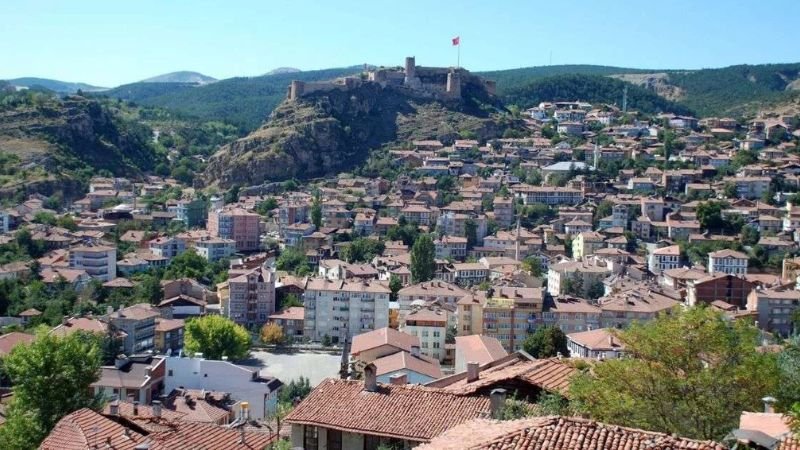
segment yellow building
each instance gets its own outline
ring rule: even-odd
[[[543,293],[541,288],[526,288],[500,287],[484,292],[477,292],[464,297],[458,304],[458,335],[463,336],[477,334],[493,337],[499,340],[505,349],[510,352],[521,349],[524,341],[534,329],[534,325],[540,320],[543,309]]]

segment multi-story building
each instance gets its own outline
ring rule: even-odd
[[[353,231],[357,234],[366,236],[372,234],[376,218],[374,212],[360,212],[356,214],[353,223]]]
[[[528,334],[534,330],[537,322],[543,312],[543,292],[541,288],[528,288],[498,287],[487,292],[479,291],[465,297],[457,303],[458,311],[458,335],[482,334],[498,339],[505,349],[511,352],[519,350]]]
[[[699,304],[710,304],[716,301],[722,301],[735,306],[741,310],[746,308],[748,296],[756,286],[756,284],[745,279],[744,275],[734,275],[723,273],[717,273],[717,274],[705,276],[701,278],[687,281],[686,289],[687,293],[686,302],[690,307]]]
[[[151,252],[160,257],[167,259],[168,261],[181,254],[186,250],[185,243],[183,240],[175,237],[161,237],[150,240],[148,244]]]
[[[284,336],[291,339],[300,339],[303,337],[304,327],[304,314],[305,312],[303,307],[289,307],[277,313],[270,315],[268,319],[270,323],[274,323],[282,328]]]
[[[436,215],[434,211],[422,205],[410,205],[401,209],[399,213],[399,217],[404,217],[408,222],[423,225],[430,225],[436,222]]]
[[[517,198],[522,198],[525,205],[537,203],[541,203],[549,205],[576,205],[583,201],[584,196],[581,190],[567,187],[535,186],[521,184],[512,188]]]
[[[313,234],[315,230],[314,224],[310,223],[295,223],[285,227],[283,233],[285,244],[292,247],[299,247],[303,245],[304,238]]]
[[[708,272],[712,274],[721,272],[722,273],[737,275],[738,274],[743,275],[747,273],[748,265],[748,257],[743,253],[728,249],[724,249],[707,254],[709,259],[708,266]]]
[[[573,240],[572,243],[573,258],[578,259],[591,255],[597,250],[605,247],[606,245],[604,241],[605,237],[599,233],[591,231],[580,232]]]
[[[451,258],[460,261],[464,260],[466,258],[467,250],[467,238],[455,236],[442,236],[441,238],[434,241],[436,258],[441,259],[446,259]]]
[[[160,353],[170,355],[176,353],[183,348],[184,338],[184,320],[180,319],[176,319],[156,318],[155,332],[154,337],[154,351]]]
[[[678,268],[681,263],[680,246],[676,245],[655,249],[651,254],[649,260],[649,270],[653,273],[658,275],[667,270]]]
[[[146,303],[141,303],[109,313],[107,318],[116,330],[124,332],[125,336],[123,340],[123,353],[129,355],[140,353],[153,349],[156,324],[156,319],[161,316],[159,309]]]
[[[117,251],[116,247],[101,245],[83,245],[74,247],[69,250],[69,268],[84,271],[91,277],[103,281],[109,281],[116,278],[116,260]]]
[[[757,324],[760,329],[786,336],[797,331],[792,317],[795,312],[800,306],[800,291],[796,290],[787,290],[781,291],[770,289],[755,289],[749,295],[747,301],[747,310],[757,314]]]
[[[648,218],[649,220],[658,222],[663,221],[664,217],[664,203],[663,199],[657,198],[641,198],[641,211],[642,215]]]
[[[596,262],[578,261],[564,261],[559,263],[551,265],[548,270],[547,287],[548,293],[553,296],[557,296],[567,294],[564,290],[568,279],[575,281],[579,279],[584,291],[583,294],[586,295],[593,285],[600,281],[612,272],[608,266]]]
[[[361,333],[389,326],[389,296],[391,292],[387,286],[379,282],[357,281],[332,281],[316,278],[308,281],[303,295],[305,310],[305,336],[314,341],[322,341],[326,335],[334,342],[341,342]]]
[[[725,182],[733,183],[736,187],[737,196],[741,198],[752,199],[757,199],[762,198],[763,194],[769,190],[771,179],[770,177],[762,176],[746,176],[728,177],[724,178]]]
[[[667,314],[680,307],[680,302],[674,298],[669,297],[661,293],[650,290],[644,291],[637,289],[628,289],[613,295],[603,297],[598,305],[602,311],[600,327],[625,328],[635,321],[642,322],[653,320],[660,314]]]
[[[602,312],[598,306],[594,305],[583,299],[569,296],[560,296],[552,298],[552,302],[548,302],[542,314],[542,319],[541,323],[547,326],[556,326],[566,333],[596,329],[600,327],[600,320]]]
[[[198,255],[199,255],[211,262],[217,261],[217,260],[231,257],[236,252],[236,242],[231,239],[209,237],[207,238],[202,238],[194,243],[194,247]]]
[[[608,359],[618,358],[622,356],[624,352],[624,344],[615,336],[613,331],[609,329],[604,328],[567,334],[568,346],[571,357],[579,358]]]
[[[188,228],[192,228],[203,225],[205,223],[207,215],[207,205],[205,201],[200,199],[196,199],[192,200],[180,200],[176,203],[175,208],[176,219],[184,223]]]
[[[433,280],[404,287],[398,291],[399,315],[400,324],[403,324],[405,316],[411,311],[413,301],[422,300],[427,304],[437,302],[444,305],[454,305],[470,292],[456,285],[438,280]]]
[[[208,219],[207,228],[212,236],[227,239],[231,239],[235,241],[236,251],[254,251],[260,249],[260,224],[261,216],[255,213],[252,213],[240,208],[235,208],[231,209],[224,209],[212,211],[209,215]]]
[[[445,344],[448,321],[448,314],[447,310],[437,307],[431,308],[418,308],[405,317],[405,323],[401,327],[401,331],[408,333],[419,338],[420,346],[420,352],[424,355],[435,359],[441,362],[445,357]]]
[[[275,280],[274,275],[270,270],[262,268],[240,271],[231,271],[228,280],[228,293],[227,304],[223,306],[223,314],[238,324],[248,327],[256,327],[265,324],[269,316],[275,312]]]
[[[514,220],[514,207],[513,198],[495,197],[493,201],[493,210],[495,219],[499,226],[506,228],[511,226]]]
[[[459,285],[468,286],[482,283],[482,282],[487,280],[489,276],[489,269],[485,266],[479,263],[458,263],[453,265],[454,279]]]

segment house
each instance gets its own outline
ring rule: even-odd
[[[32,343],[35,339],[35,335],[14,331],[1,335],[0,336],[0,357],[8,355],[13,349],[19,345],[26,345]]]
[[[507,421],[476,419],[454,427],[435,438],[428,444],[418,447],[421,450],[504,449],[532,450],[537,449],[564,449],[593,448],[611,450],[657,448],[676,450],[724,450],[728,447],[712,441],[699,441],[668,434],[618,426],[577,417],[543,416]]]
[[[745,309],[747,305],[747,298],[756,286],[756,284],[748,280],[742,275],[736,275],[719,272],[698,279],[690,280],[687,284],[687,295],[686,302],[690,307],[699,304],[710,304],[715,301],[722,301],[735,306],[740,309]]]
[[[279,390],[284,384],[278,379],[261,375],[258,370],[234,364],[225,360],[212,360],[204,359],[200,354],[193,357],[172,356],[165,358],[166,364],[166,376],[164,380],[164,388],[167,393],[177,389],[189,389],[226,392],[236,401],[248,403],[251,417],[261,419],[265,418],[274,412],[277,405]]]
[[[160,403],[152,407],[136,406],[136,417],[146,414],[146,420],[129,420],[133,414],[134,406],[130,407],[130,414],[124,416],[119,412],[123,410],[121,403],[107,408],[108,412],[103,414],[98,413],[88,408],[83,408],[62,417],[40,445],[39,449],[46,450],[87,449],[101,446],[117,450],[133,450],[146,448],[152,450],[166,450],[179,448],[205,449],[247,450],[267,448],[275,439],[274,434],[262,431],[251,422],[244,420],[236,427],[220,426],[215,424],[184,421],[179,418],[175,420],[177,413],[167,411]],[[141,422],[155,425],[148,428],[142,427]]]
[[[427,442],[448,429],[473,419],[491,414],[490,401],[487,397],[465,397],[445,392],[439,389],[401,384],[378,384],[374,367],[367,365],[365,381],[326,379],[283,420],[291,426],[291,446],[309,450],[325,448],[359,449],[363,448],[374,449],[381,445],[405,448]]]
[[[411,312],[413,302],[421,300],[427,305],[436,302],[441,304],[454,305],[462,298],[470,292],[454,284],[438,280],[433,280],[403,287],[398,292],[399,316],[400,324],[403,324],[407,314]]]
[[[277,313],[273,314],[268,317],[268,323],[274,323],[280,326],[285,337],[295,339],[302,339],[304,330],[304,321],[305,309],[302,307],[289,307]]]
[[[153,350],[158,353],[170,355],[179,351],[183,348],[184,338],[184,332],[185,322],[181,319],[174,319],[156,318],[153,343],[154,343]]]
[[[486,267],[479,263],[458,263],[453,264],[454,272],[454,277],[457,283],[462,286],[468,286],[478,284],[488,279],[489,271]]]
[[[95,394],[111,398],[115,397],[137,401],[141,404],[148,404],[153,400],[159,399],[164,387],[165,365],[163,357],[156,357],[145,354],[141,355],[121,356],[116,359],[114,365],[101,367],[100,378],[95,382],[91,386]]]
[[[160,257],[167,259],[168,261],[180,255],[186,250],[184,241],[175,237],[160,237],[149,241],[148,245],[151,252],[152,253]]]
[[[229,258],[236,252],[236,242],[231,239],[209,237],[207,238],[202,238],[194,243],[194,247],[197,254],[209,261],[212,262],[222,259]]]
[[[439,360],[422,354],[421,355],[419,347],[412,347],[412,352],[402,351],[376,359],[371,364],[375,366],[377,380],[379,383],[406,384],[424,384],[442,377],[443,374],[439,364]],[[363,373],[366,369],[357,363],[357,371]]]
[[[591,231],[585,231],[578,234],[572,241],[572,251],[573,258],[577,260],[593,254],[597,250],[605,247],[604,241],[605,237],[599,233]]]
[[[586,295],[590,288],[611,273],[611,269],[605,265],[597,263],[584,261],[564,261],[551,265],[548,270],[547,281],[547,290],[550,295],[555,296],[562,295],[569,280],[581,279],[581,283],[584,289]]]
[[[474,335],[458,336],[455,337],[455,363],[454,370],[456,374],[467,371],[467,362],[475,362],[482,366],[507,356],[508,352],[504,349],[501,343],[498,339],[488,336],[473,334]]]
[[[649,260],[649,270],[654,274],[658,275],[667,270],[679,268],[681,264],[680,245],[673,245],[652,250]]]
[[[622,356],[624,352],[624,344],[615,336],[613,331],[607,328],[598,329],[571,333],[567,335],[568,347],[571,357],[575,357],[597,359],[609,359],[618,358]]]
[[[467,237],[449,236],[444,236],[434,241],[435,247],[435,256],[439,259],[445,259],[450,258],[461,261],[466,258],[467,250]]]
[[[712,274],[720,272],[728,274],[743,275],[747,273],[748,263],[748,258],[746,254],[729,249],[725,249],[709,253],[708,272]]]
[[[419,347],[420,342],[419,337],[387,327],[383,327],[375,330],[353,336],[350,354],[352,359],[370,363],[382,357],[401,352],[405,352],[412,353],[413,347]]]

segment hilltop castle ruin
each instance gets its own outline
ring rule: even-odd
[[[468,85],[476,86],[490,95],[495,95],[495,81],[487,80],[472,74],[467,70],[462,68],[428,67],[417,66],[414,57],[406,57],[404,67],[388,68],[380,68],[366,71],[359,76],[349,76],[330,81],[318,82],[305,82],[294,79],[289,86],[287,96],[288,100],[294,100],[315,92],[338,90],[349,90],[366,83],[377,83],[384,87],[389,86],[409,90],[411,94],[431,98],[446,100],[461,99],[463,88]]]

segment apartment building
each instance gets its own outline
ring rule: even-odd
[[[124,333],[123,344],[123,354],[130,355],[144,352],[154,348],[154,343],[156,323],[156,319],[161,316],[159,309],[146,303],[141,303],[109,313],[106,318],[116,330]]]
[[[401,331],[419,338],[421,354],[435,359],[441,362],[445,357],[445,344],[449,312],[443,308],[433,307],[432,308],[424,307],[413,311],[405,317],[404,325],[401,325]]]
[[[400,324],[404,324],[404,319],[407,314],[411,312],[413,302],[421,300],[428,304],[437,302],[443,305],[454,305],[470,292],[456,285],[438,280],[433,280],[404,287],[398,291],[399,315]]]
[[[535,329],[536,324],[542,313],[544,300],[542,288],[528,288],[498,287],[487,292],[480,291],[467,295],[457,303],[458,324],[457,335],[462,336],[474,334],[479,334],[495,338],[499,341],[507,351],[512,352],[520,349],[527,335]]]
[[[548,270],[547,283],[547,290],[550,295],[557,296],[565,294],[564,289],[567,279],[576,280],[580,278],[584,291],[584,296],[593,285],[612,273],[611,268],[604,264],[596,262],[578,261],[565,261],[551,265]]]
[[[158,237],[160,238],[153,239],[148,242],[149,250],[155,255],[167,259],[168,261],[181,254],[186,250],[185,243],[183,240],[175,237]]]
[[[223,314],[238,324],[248,327],[257,327],[263,325],[275,311],[275,276],[270,270],[262,268],[241,271],[231,271],[229,275],[227,304],[223,304]]]
[[[584,196],[581,190],[567,187],[537,186],[533,186],[525,184],[512,187],[517,198],[522,198],[525,205],[537,203],[541,203],[549,205],[576,205],[583,201]]]
[[[736,275],[738,274],[743,275],[747,273],[748,265],[748,258],[746,254],[728,249],[713,252],[708,254],[709,261],[708,264],[708,271],[710,274],[719,273],[723,273]]]
[[[226,239],[231,239],[235,241],[236,251],[257,251],[260,247],[260,224],[261,216],[255,213],[249,212],[241,208],[214,210],[209,214],[207,228],[211,236]]]
[[[304,324],[305,328],[304,336],[314,341],[321,341],[326,335],[334,342],[341,342],[361,333],[389,326],[389,297],[391,292],[385,284],[379,282],[338,280],[332,281],[325,279],[315,278],[307,281],[303,297],[305,312]]]
[[[435,254],[437,259],[446,259],[450,258],[456,260],[461,261],[465,259],[467,254],[467,238],[455,236],[446,236],[446,235],[434,241],[435,249]]]
[[[800,306],[800,291],[796,290],[788,290],[780,291],[772,289],[754,289],[749,295],[747,301],[747,310],[757,314],[757,324],[760,329],[784,336],[788,336],[793,332],[797,332],[792,317],[794,313]]]
[[[514,220],[514,207],[513,198],[495,197],[493,201],[493,210],[495,219],[499,226],[506,228],[511,226]]]
[[[176,219],[184,223],[188,229],[203,225],[205,223],[207,215],[207,204],[204,200],[198,199],[192,200],[179,200],[175,205],[174,210]]]
[[[556,326],[566,333],[577,332],[600,328],[602,310],[597,305],[591,304],[584,299],[568,296],[559,296],[554,298],[546,305],[541,317],[542,319],[541,323],[546,326]]]
[[[606,247],[605,241],[605,237],[599,233],[592,231],[586,231],[580,233],[573,239],[572,244],[573,258],[578,259],[594,254],[595,251],[600,249]]]
[[[81,245],[69,249],[69,269],[82,270],[91,277],[105,282],[115,279],[117,267],[116,263],[117,247],[102,245]]]
[[[199,255],[211,262],[226,258],[230,258],[236,251],[236,241],[229,239],[210,237],[206,238],[202,238],[196,242],[195,241],[194,247],[198,255]]]

